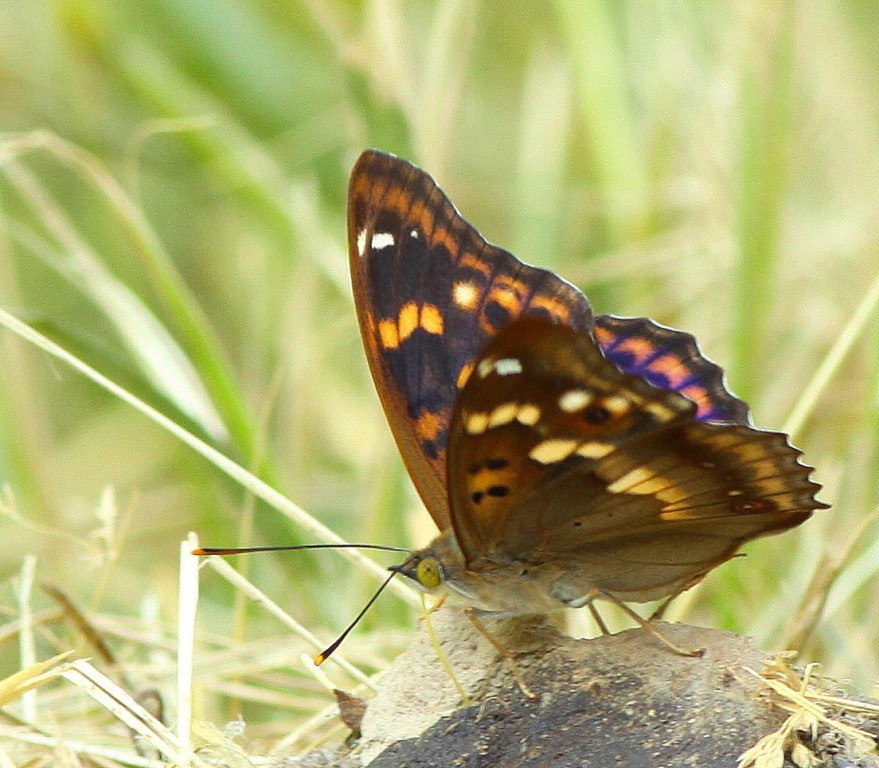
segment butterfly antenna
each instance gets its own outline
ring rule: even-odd
[[[248,554],[258,552],[283,551],[289,551],[319,549],[342,549],[346,548],[367,549],[398,552],[410,552],[408,548],[369,544],[316,544],[308,545],[264,546],[237,548],[201,548],[193,549],[191,554],[198,556]]]
[[[349,625],[334,642],[321,653],[315,656],[313,660],[315,665],[319,666],[329,658],[341,644],[352,630],[359,622],[393,578],[397,575],[397,571],[392,571],[385,581],[381,585],[372,597]]]

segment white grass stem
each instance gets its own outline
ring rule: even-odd
[[[199,591],[199,558],[190,553],[199,546],[197,536],[191,532],[181,543],[180,554],[178,610],[177,692],[177,735],[182,748],[187,751],[191,750],[190,738],[192,718],[192,691],[195,625]]]
[[[37,664],[37,656],[35,648],[33,628],[33,617],[31,609],[31,603],[36,565],[36,558],[29,554],[24,557],[20,571],[20,576],[17,593],[21,622],[21,629],[19,637],[20,656],[22,669],[27,669]],[[35,688],[25,691],[22,695],[22,711],[24,719],[29,722],[37,722],[37,692]]]

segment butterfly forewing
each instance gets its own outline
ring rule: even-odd
[[[626,375],[600,354],[590,335],[536,320],[520,320],[500,332],[484,351],[458,401],[452,421],[448,477],[452,520],[456,537],[471,568],[491,568],[494,563],[557,564],[581,589],[598,588],[632,600],[653,599],[684,588],[726,559],[746,540],[797,525],[823,504],[813,498],[818,486],[808,479],[809,468],[798,462],[799,452],[789,446],[784,435],[756,430],[742,424],[714,424],[697,420],[697,404],[676,392],[656,388],[639,376]]]
[[[497,331],[522,314],[544,317],[588,333],[591,323],[591,308],[581,292],[552,273],[523,264],[508,253],[487,243],[459,214],[429,176],[403,160],[370,150],[362,154],[352,172],[348,202],[348,233],[351,274],[358,317],[371,371],[391,428],[413,481],[439,528],[449,527],[445,458],[450,414],[459,390],[469,376],[475,356]]]

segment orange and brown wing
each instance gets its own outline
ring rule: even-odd
[[[392,431],[415,486],[437,525],[443,530],[450,525],[446,481],[446,444],[453,405],[471,370],[475,356],[498,331],[521,315],[541,317],[587,332],[591,326],[591,308],[581,292],[552,273],[523,264],[507,252],[489,244],[460,215],[428,174],[393,156],[370,150],[363,153],[352,170],[348,198],[348,234],[350,265],[357,314],[371,372]]]

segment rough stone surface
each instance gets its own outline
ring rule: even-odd
[[[455,612],[443,611],[432,619],[444,653],[473,703],[464,706],[422,629],[411,648],[392,663],[362,719],[362,739],[351,753],[339,756],[335,765],[351,768],[509,767],[672,768],[688,766],[733,768],[742,753],[780,725],[786,714],[769,705],[765,688],[745,668],[759,671],[767,657],[750,640],[730,633],[681,625],[656,624],[663,636],[682,647],[705,649],[702,658],[676,655],[653,636],[639,629],[586,641],[565,638],[547,624],[491,624],[494,636],[515,655],[517,668],[538,698],[531,701],[517,688],[505,660]],[[879,758],[846,755],[844,747],[835,755],[826,755],[825,765],[878,768]]]

